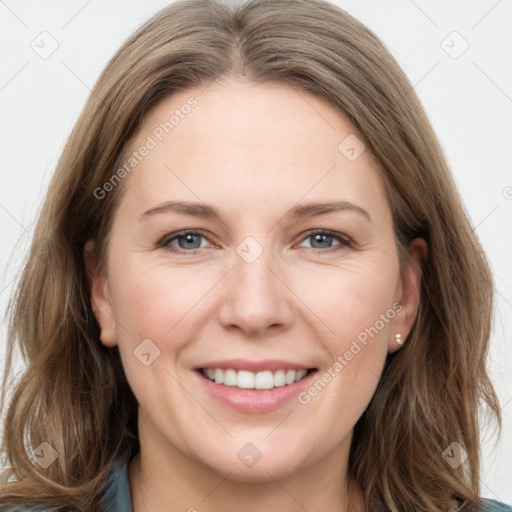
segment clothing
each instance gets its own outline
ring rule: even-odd
[[[106,486],[106,490],[101,512],[133,512],[131,504],[131,499],[128,475],[128,464],[126,460],[118,459],[113,467]],[[484,499],[481,512],[512,512],[512,507],[494,500]],[[39,507],[13,508],[8,508],[0,506],[0,512],[47,512],[47,509]]]
[[[131,498],[128,475],[128,461],[122,459],[118,459],[115,464],[111,472],[111,474],[107,483],[105,496],[102,505],[103,509],[102,512],[132,512]]]
[[[128,476],[128,465],[126,461],[118,460],[112,471],[109,481],[109,487],[105,499],[104,512],[132,512],[130,490]],[[484,499],[483,504],[482,512],[512,512],[512,507],[494,500]]]
[[[128,476],[128,464],[126,460],[118,459],[112,469],[105,488],[105,495],[103,499],[101,508],[99,512],[132,512],[131,499]],[[34,505],[24,507],[16,506],[2,506],[0,503],[0,512],[51,512],[47,507]]]

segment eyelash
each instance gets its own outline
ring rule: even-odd
[[[350,238],[338,232],[324,229],[309,230],[301,239],[300,243],[316,235],[323,235],[336,238],[341,244],[333,248],[324,249],[308,248],[314,251],[325,253],[334,252],[346,248],[352,247],[352,242]],[[159,242],[158,246],[164,248],[169,251],[174,253],[189,254],[194,254],[201,250],[200,248],[189,250],[171,248],[170,243],[173,241],[188,235],[197,235],[205,238],[211,242],[208,236],[203,232],[196,230],[184,230],[166,236]]]

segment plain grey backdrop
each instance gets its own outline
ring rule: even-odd
[[[483,426],[482,495],[512,504],[512,155],[512,0],[459,0],[450,2],[418,0],[392,0],[385,2],[365,0],[340,0],[334,2],[374,30],[394,55],[409,77],[427,112],[444,148],[472,223],[490,258],[496,282],[497,302],[489,365],[501,402],[504,421],[502,439],[496,444],[493,431]],[[159,0],[110,0],[48,0],[43,3],[33,0],[0,0],[0,311],[3,315],[19,271],[47,185],[66,140],[100,72],[108,60],[135,28],[169,1]],[[3,322],[0,332],[0,357],[2,361],[7,332]]]

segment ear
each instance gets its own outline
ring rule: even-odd
[[[412,328],[418,312],[420,296],[420,290],[422,274],[422,266],[428,257],[428,248],[424,239],[420,238],[416,238],[411,243],[408,250],[409,255],[400,272],[400,277],[396,292],[397,300],[401,306],[392,322],[390,324],[391,329],[388,350],[391,354],[402,346],[396,342],[395,335],[400,333],[402,343],[407,343],[406,339]]]
[[[98,261],[94,242],[90,240],[85,244],[83,254],[87,277],[89,295],[93,312],[100,326],[101,332],[100,338],[102,343],[108,347],[112,347],[117,344],[116,335],[116,327],[109,286],[107,277],[104,270]]]

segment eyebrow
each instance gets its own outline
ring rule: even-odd
[[[221,220],[221,215],[218,209],[211,205],[204,203],[176,201],[167,201],[145,211],[137,216],[138,221],[143,221],[156,214],[170,212],[174,212],[185,215],[202,218],[211,218]],[[370,214],[364,209],[352,203],[345,201],[336,201],[323,203],[314,202],[293,206],[283,217],[296,219],[303,218],[307,218],[338,211],[353,211],[365,217],[368,221],[372,222]]]

